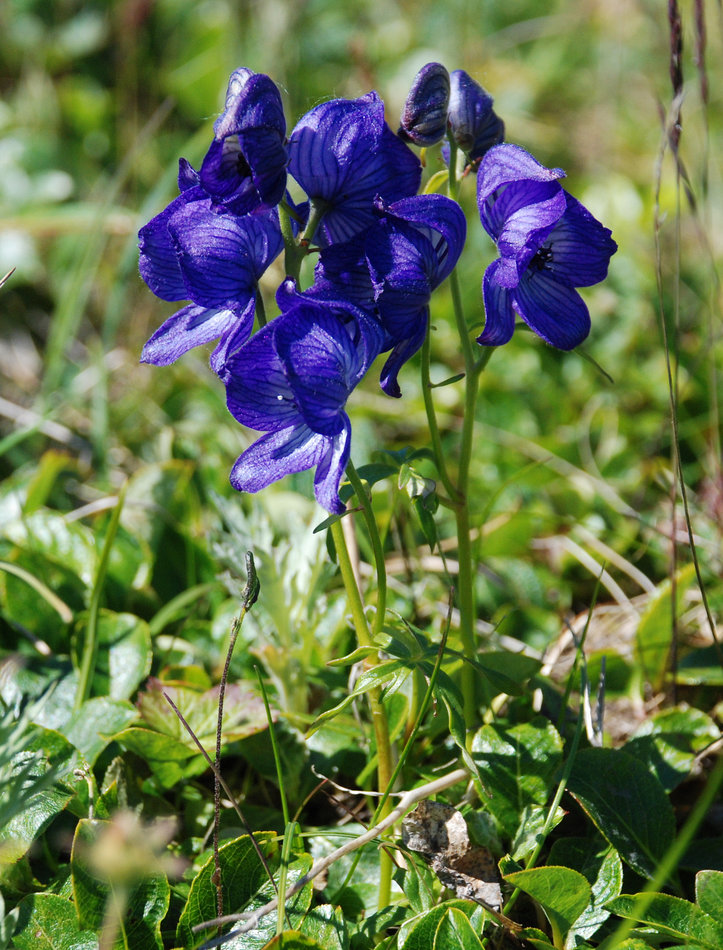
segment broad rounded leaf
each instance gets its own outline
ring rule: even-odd
[[[686,946],[702,947],[706,950],[719,950],[723,945],[723,923],[719,922],[695,905],[684,899],[665,894],[655,893],[652,897],[648,894],[622,895],[608,903],[608,908],[619,916],[638,921],[660,933],[684,940]],[[638,910],[638,901],[644,909]]]
[[[19,904],[19,916],[12,946],[19,950],[98,950],[98,935],[92,930],[81,930],[78,921],[78,917],[73,901],[57,895],[45,893],[28,895]]]
[[[715,870],[703,870],[696,875],[696,900],[701,909],[715,919],[717,923],[723,926],[723,873]]]
[[[520,871],[505,875],[505,880],[527,893],[541,906],[553,927],[562,937],[566,936],[590,902],[592,893],[591,887],[583,875],[571,868],[547,866]]]
[[[645,764],[632,756],[615,749],[589,748],[578,753],[567,786],[568,790],[588,814],[603,835],[618,851],[623,859],[640,874],[650,877],[655,873],[664,854],[673,841],[675,826],[673,809],[660,782],[649,772]]]

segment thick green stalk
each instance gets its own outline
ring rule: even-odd
[[[306,248],[299,246],[293,232],[292,219],[293,214],[291,209],[283,200],[279,205],[279,212],[280,226],[285,249],[285,256],[284,260],[286,275],[298,282],[300,273],[301,265],[306,254]]]
[[[455,269],[450,276],[450,285],[454,314],[465,365],[465,397],[457,483],[453,499],[459,499],[455,509],[458,543],[458,602],[460,617],[460,632],[463,654],[471,659],[475,654],[475,628],[476,612],[468,498],[469,488],[469,473],[473,440],[476,403],[479,383],[480,366],[476,362],[468,327],[465,319],[458,276]],[[461,674],[461,683],[465,721],[468,737],[471,742],[476,717],[475,676],[473,666],[464,663]],[[450,136],[448,195],[454,200],[458,198],[459,185],[456,174],[457,147]]]
[[[360,592],[356,583],[347,545],[344,537],[341,521],[334,521],[331,526],[332,537],[336,548],[339,565],[359,646],[373,646],[372,636],[366,618]],[[381,688],[376,688],[369,691],[368,695],[377,749],[377,789],[384,794],[390,787],[393,773],[392,752],[387,720],[381,696]],[[380,878],[378,894],[378,903],[380,910],[389,904],[391,895],[392,861],[386,853],[382,852],[380,856]],[[391,811],[391,803],[387,801],[382,818]]]

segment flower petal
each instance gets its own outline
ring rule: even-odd
[[[603,226],[578,200],[564,192],[567,204],[565,213],[550,234],[545,243],[551,252],[550,270],[556,280],[574,287],[590,286],[603,280],[607,275],[610,258],[617,250],[617,245],[611,236],[611,231]]]
[[[254,294],[257,280],[281,250],[282,241],[276,212],[259,212],[239,218],[232,214],[214,213],[210,200],[191,203],[180,209],[171,217],[168,227],[178,254],[181,271],[190,300],[208,306],[217,306],[229,303],[245,309],[249,299]]]
[[[343,417],[344,424],[341,430],[331,439],[326,439],[323,454],[317,465],[314,482],[315,497],[321,506],[331,513],[340,514],[346,509],[338,496],[340,483],[349,459],[351,435],[351,426],[348,418],[345,413]]]
[[[190,203],[202,201],[206,196],[200,187],[191,186],[174,199],[165,209],[153,218],[139,231],[139,268],[141,276],[153,293],[162,299],[172,301],[188,299],[188,294],[181,273],[178,256],[168,228],[169,222],[176,212],[182,209]]]
[[[263,436],[242,453],[235,463],[230,474],[230,480],[233,487],[240,491],[256,492],[287,475],[310,469],[321,460],[328,441],[325,437],[314,433],[302,423],[269,433]]]
[[[282,362],[277,354],[274,342],[275,320],[260,330],[239,350],[231,354],[224,363],[220,375],[226,385],[228,410],[240,423],[254,429],[274,432],[302,422],[291,388],[287,380]]]
[[[428,147],[443,139],[447,126],[447,114],[450,92],[450,77],[446,68],[441,64],[433,62],[422,67],[414,78],[402,112],[398,134],[403,139],[419,146]]]
[[[454,70],[450,76],[450,89],[448,118],[451,132],[457,144],[467,155],[470,161],[481,158],[492,146],[502,141],[504,137],[504,124],[493,110],[493,98],[473,79],[463,70]]]
[[[141,362],[162,366],[170,364],[194,347],[206,344],[218,338],[239,320],[239,315],[231,309],[219,308],[206,308],[192,303],[177,312],[164,322],[158,330],[152,335],[143,348]]]
[[[485,273],[482,287],[485,311],[486,316],[484,330],[477,340],[480,345],[497,346],[507,343],[512,337],[514,330],[515,319],[512,307],[512,297],[510,291],[501,284],[497,277],[501,262],[498,260],[489,265]]]
[[[415,229],[429,240],[436,256],[436,265],[429,276],[431,286],[434,290],[453,270],[462,251],[466,237],[466,219],[459,205],[445,196],[436,194],[409,196],[392,203],[384,209],[385,214],[393,216],[413,225]]]
[[[211,355],[210,360],[211,369],[223,378],[225,364],[230,356],[244,345],[249,339],[252,332],[255,314],[255,296],[251,296],[244,310],[235,312],[236,318],[225,330],[218,345]]]
[[[314,238],[323,246],[348,241],[372,224],[375,216],[373,201],[377,194],[388,202],[416,193],[421,179],[421,166],[418,159],[404,143],[394,135],[384,121],[383,104],[376,93],[372,92],[356,100],[335,100],[321,104],[302,117],[291,135],[289,143],[289,170],[311,199],[325,207],[325,214]]]
[[[558,168],[549,169],[544,167],[522,147],[506,143],[491,148],[486,154],[479,165],[477,180],[477,197],[479,206],[498,189],[507,184],[520,181],[553,181],[566,176],[565,172]]]
[[[561,350],[570,350],[582,343],[589,333],[591,324],[588,308],[578,293],[573,289],[560,283],[549,273],[543,270],[536,272],[526,272],[514,293],[514,306],[528,326],[548,343]]]
[[[423,344],[427,330],[429,318],[429,307],[424,307],[417,315],[416,325],[411,328],[410,336],[397,342],[391,351],[382,369],[380,377],[380,387],[387,395],[397,398],[401,397],[401,390],[398,383],[398,374],[403,364],[415,354]]]

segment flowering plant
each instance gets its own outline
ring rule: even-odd
[[[558,184],[564,171],[545,168],[520,146],[501,143],[505,128],[493,109],[493,98],[461,69],[448,74],[442,64],[430,63],[415,77],[396,136],[385,122],[383,102],[374,91],[355,100],[338,99],[320,104],[300,119],[288,139],[280,94],[270,77],[241,68],[229,80],[224,111],[215,123],[213,139],[198,172],[181,159],[178,197],[140,231],[140,271],[148,286],[162,299],[192,301],[165,322],[144,346],[143,361],[168,365],[192,347],[219,340],[210,363],[227,387],[229,411],[242,423],[269,433],[244,454],[233,469],[232,482],[239,490],[255,491],[289,473],[317,466],[316,498],[331,513],[342,511],[337,492],[349,457],[350,424],[342,406],[380,351],[389,353],[381,373],[381,387],[389,396],[401,396],[398,371],[423,343],[428,330],[430,295],[453,271],[465,244],[466,220],[457,201],[457,149],[464,151],[468,171],[475,170],[481,224],[497,245],[499,256],[486,270],[482,284],[486,323],[477,343],[494,347],[510,341],[517,315],[550,345],[569,350],[583,341],[591,328],[588,310],[575,288],[603,280],[616,246],[608,230]],[[268,325],[259,304],[259,279],[285,246],[287,279],[298,280],[302,256],[320,250],[314,283],[288,301],[283,284],[277,299],[283,314]],[[430,147],[445,136],[451,196],[419,194],[421,162],[405,142]],[[306,198],[297,208],[287,190],[287,172],[305,192]],[[250,341],[255,317],[263,332]]]
[[[430,62],[414,79],[396,135],[386,122],[378,93],[320,103],[300,119],[288,137],[279,91],[269,77],[240,68],[230,77],[224,111],[215,123],[213,139],[198,172],[181,159],[178,196],[140,231],[140,272],[152,291],[165,300],[190,300],[151,336],[141,358],[157,365],[169,364],[193,347],[218,340],[210,365],[226,388],[228,411],[243,425],[263,433],[233,464],[230,483],[239,491],[256,492],[287,475],[314,468],[315,499],[333,516],[328,520],[359,643],[372,663],[385,620],[386,588],[383,545],[367,488],[350,459],[352,426],[345,407],[377,357],[386,353],[379,380],[386,396],[401,398],[399,376],[408,360],[421,349],[422,389],[440,492],[425,483],[419,497],[441,502],[454,512],[457,530],[457,600],[463,663],[460,675],[463,727],[454,733],[469,769],[475,770],[463,738],[477,718],[477,646],[468,484],[479,378],[494,348],[510,342],[518,317],[548,344],[567,351],[581,344],[590,331],[590,315],[577,289],[603,281],[616,246],[609,231],[560,185],[563,170],[545,167],[520,146],[503,141],[506,129],[493,108],[493,99],[468,73]],[[464,366],[464,409],[457,457],[451,462],[443,450],[430,381],[430,303],[433,292],[448,279]],[[465,246],[468,222],[457,199],[462,185],[476,178],[479,218],[499,254],[485,269],[482,285],[485,325],[474,343],[464,310],[455,266]],[[365,519],[376,566],[376,600],[370,626],[339,520],[347,508],[338,495],[345,475]],[[395,774],[394,757],[379,685],[368,687],[376,740],[379,790],[387,797]],[[283,249],[285,275],[276,292],[278,315],[269,320],[258,282]],[[411,146],[429,149],[439,143],[447,172],[433,177],[420,194],[423,164]],[[317,256],[312,280],[302,285],[302,262],[311,253]],[[390,866],[384,864],[379,899],[389,887]],[[446,195],[434,190],[444,176]],[[426,505],[424,518],[433,517],[434,504]]]

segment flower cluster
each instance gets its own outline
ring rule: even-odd
[[[237,459],[230,478],[238,490],[256,491],[287,474],[315,468],[315,497],[330,513],[343,510],[337,491],[349,458],[351,430],[345,401],[379,354],[387,352],[379,383],[386,394],[400,397],[399,369],[421,346],[428,331],[431,293],[451,274],[464,247],[467,221],[457,201],[439,194],[420,194],[421,162],[407,143],[428,147],[445,137],[477,169],[478,205],[483,226],[498,246],[499,258],[488,267],[482,284],[487,323],[478,343],[497,346],[511,337],[516,313],[550,344],[568,350],[587,336],[590,316],[576,289],[602,280],[615,247],[609,232],[558,184],[564,172],[544,168],[520,147],[503,144],[504,126],[492,109],[492,98],[465,72],[430,63],[415,78],[396,136],[385,122],[383,102],[374,91],[355,100],[337,99],[319,104],[302,117],[288,136],[280,93],[270,77],[241,68],[231,75],[223,112],[215,122],[213,139],[198,171],[180,160],[178,197],[139,231],[140,273],[152,291],[166,301],[189,301],[154,333],[143,348],[142,361],[167,366],[192,348],[217,340],[210,365],[226,386],[228,409],[240,423],[265,433]],[[287,273],[275,296],[280,314],[268,323],[259,302],[259,280],[284,248]],[[302,255],[318,253],[312,285],[301,290],[298,281]],[[290,177],[305,195],[295,203],[287,189]],[[449,162],[450,144],[442,150]]]

